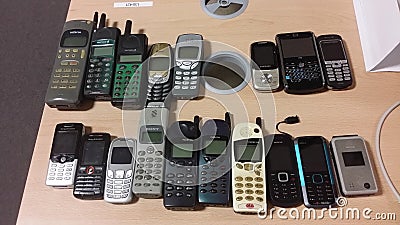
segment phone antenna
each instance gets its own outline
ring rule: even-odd
[[[127,35],[131,34],[132,22],[131,20],[127,20],[125,25],[125,29],[124,34]]]
[[[104,13],[102,13],[100,18],[99,27],[100,28],[104,28],[106,25],[106,14]]]
[[[95,29],[97,29],[98,21],[98,14],[97,10],[94,14],[93,22],[94,28]]]

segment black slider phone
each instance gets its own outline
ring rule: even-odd
[[[140,109],[144,106],[146,99],[147,76],[142,69],[142,64],[145,60],[148,46],[148,39],[146,34],[131,34],[132,21],[128,20],[126,22],[124,34],[119,37],[116,59],[116,64],[115,75],[113,83],[112,98],[112,105],[119,108],[128,109]]]
[[[324,35],[318,36],[317,41],[322,63],[323,70],[328,88],[335,90],[341,90],[351,88],[353,85],[353,78],[351,70],[344,43],[340,35],[334,34]]]
[[[111,140],[110,134],[106,133],[92,133],[84,136],[83,147],[79,155],[78,165],[76,173],[73,194],[76,198],[83,199],[103,199],[106,170],[108,153]]]
[[[231,125],[230,112],[225,112],[225,120],[217,119],[211,119],[206,121],[202,126],[200,130],[201,132],[201,136],[199,140],[200,151],[199,162],[199,186],[198,195],[199,203],[209,206],[230,206],[232,201],[231,188],[231,162],[230,158],[231,154],[229,146],[231,135]]]
[[[97,100],[111,100],[111,88],[115,65],[115,57],[118,41],[121,32],[117,27],[106,27],[106,14],[103,13],[100,18],[99,27],[93,31],[89,57],[89,61],[86,72],[86,78],[84,88],[84,94],[85,98]]]
[[[163,202],[165,208],[172,210],[194,210],[198,208],[197,185],[198,175],[197,177],[198,152],[196,148],[196,139],[198,139],[200,135],[199,127],[199,117],[195,116],[194,121],[179,121],[175,122],[168,128],[167,132],[165,150],[165,158],[166,156],[164,179],[165,180]]]
[[[325,80],[323,75],[315,38],[314,33],[312,32],[296,32],[294,33],[287,33],[277,34],[275,39],[277,44],[280,58],[280,69],[283,80],[284,88],[285,92],[292,94],[306,94],[321,91],[325,89]]]
[[[320,136],[304,136],[294,139],[295,145],[296,157],[298,166],[304,204],[306,207],[317,208],[328,208],[335,205],[337,196],[334,173],[329,150],[329,146],[324,138]]]
[[[269,199],[274,206],[285,207],[294,207],[300,205],[302,202],[302,198],[299,174],[298,171],[294,143],[291,136],[284,134],[272,134],[264,137],[265,141],[266,149],[269,149],[267,154],[266,165],[266,176],[269,192]]]

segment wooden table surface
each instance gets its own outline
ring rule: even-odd
[[[368,142],[373,163],[377,165],[374,140],[376,127],[380,117],[387,108],[400,99],[400,75],[395,73],[366,73],[365,69],[352,1],[346,0],[327,0],[323,1],[307,0],[251,0],[245,12],[241,16],[228,20],[219,20],[209,17],[202,11],[198,0],[155,0],[153,7],[133,8],[114,8],[111,0],[98,1],[92,0],[81,1],[72,0],[67,19],[91,19],[94,11],[106,12],[110,23],[117,22],[117,26],[123,30],[126,18],[134,21],[133,32],[144,31],[149,38],[149,43],[164,42],[174,44],[178,35],[185,33],[199,33],[209,41],[221,42],[236,48],[244,54],[249,56],[249,47],[252,42],[260,40],[273,40],[276,33],[312,30],[317,35],[331,33],[339,33],[346,42],[356,81],[356,88],[345,91],[327,91],[322,93],[306,95],[289,95],[282,91],[274,94],[255,93],[249,85],[236,95],[221,96],[205,92],[208,97],[199,100],[187,102],[181,100],[172,108],[170,120],[183,119],[190,119],[197,114],[204,118],[222,118],[225,110],[232,111],[235,123],[255,120],[255,116],[262,116],[265,122],[265,133],[273,133],[276,120],[281,120],[290,115],[299,115],[302,123],[295,125],[283,125],[281,128],[295,136],[308,135],[321,135],[330,140],[333,135],[348,134],[359,134]],[[93,132],[108,132],[117,137],[123,136],[136,137],[140,111],[123,112],[111,106],[110,102],[96,102],[91,110],[81,111],[58,111],[45,105],[17,223],[21,225],[42,224],[124,224],[237,224],[266,223],[281,224],[289,222],[296,224],[320,223],[325,224],[355,224],[358,220],[338,219],[330,219],[327,213],[323,220],[291,219],[279,219],[276,211],[272,217],[261,220],[255,215],[242,215],[234,213],[232,208],[219,208],[209,207],[200,211],[177,212],[166,210],[162,204],[162,199],[151,200],[141,199],[131,204],[123,205],[112,205],[101,200],[95,201],[84,201],[73,198],[72,190],[57,190],[45,185],[46,174],[53,133],[56,124],[63,122],[81,122],[91,127]],[[383,127],[381,145],[383,158],[391,178],[397,187],[400,188],[399,152],[400,110],[393,112]],[[343,210],[358,207],[361,211],[366,207],[372,210],[370,216],[375,217],[376,213],[394,213],[400,218],[400,206],[389,189],[379,169],[375,166],[380,191],[375,196],[348,198],[348,204]],[[361,218],[361,224],[373,224],[378,221]],[[384,224],[398,224],[399,218],[395,221],[383,220],[378,222]]]

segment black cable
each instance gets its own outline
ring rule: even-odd
[[[280,130],[279,127],[279,125],[283,123],[288,124],[295,124],[300,122],[300,120],[298,116],[297,115],[295,116],[290,116],[286,118],[282,121],[278,122],[276,125],[276,130],[281,133],[286,135],[291,136],[290,134]]]

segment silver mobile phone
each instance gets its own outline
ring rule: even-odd
[[[377,193],[378,189],[374,174],[369,157],[365,141],[363,138],[357,135],[347,135],[345,136],[334,136],[331,141],[331,148],[333,153],[340,185],[342,192],[345,196],[358,195],[365,195]]]
[[[129,203],[132,199],[133,195],[131,187],[132,183],[133,171],[135,163],[136,147],[136,140],[131,138],[117,138],[112,141],[110,147],[108,155],[107,164],[107,170],[106,183],[104,195],[104,201],[112,203]]]

